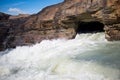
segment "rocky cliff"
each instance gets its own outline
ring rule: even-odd
[[[11,42],[13,37],[15,37],[15,33],[16,34],[19,29],[20,31],[20,26],[28,19],[29,15],[24,14],[26,15],[22,14],[21,16],[21,14],[17,16],[13,16],[3,13],[0,12],[0,50],[3,50],[7,48],[13,48],[12,44],[8,42]]]
[[[8,21],[10,15],[3,13],[0,12],[0,50],[3,50],[4,49],[3,44],[4,41],[7,36],[8,33],[7,33],[10,25]]]
[[[2,42],[0,45],[4,47],[2,48],[8,48],[25,45],[29,45],[31,44],[40,42],[45,39],[51,39],[60,38],[71,39],[75,38],[75,37],[77,33],[88,32],[96,32],[105,30],[106,38],[107,39],[110,41],[116,40],[120,40],[120,0],[64,0],[64,2],[44,8],[43,10],[36,14],[30,16],[22,17],[13,17],[5,21],[1,20],[0,25],[1,23],[0,27],[3,31],[2,27],[6,28],[6,27],[7,25],[7,29],[5,32],[5,34],[6,34],[4,38],[0,38],[2,41]],[[7,24],[5,23],[3,22],[7,22]],[[3,34],[2,32],[1,35]]]

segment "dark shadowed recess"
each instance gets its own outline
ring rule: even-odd
[[[103,31],[104,25],[104,24],[97,21],[94,21],[90,22],[78,22],[78,28],[76,30],[77,33],[90,33],[103,32],[104,30]]]

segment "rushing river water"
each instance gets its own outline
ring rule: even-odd
[[[0,80],[120,80],[120,42],[109,42],[104,39],[104,33],[96,33],[94,34],[83,34],[77,35],[75,39],[71,40],[59,40],[61,39],[56,40],[48,41],[50,40],[45,40],[38,44],[32,45],[34,46],[28,46],[18,47],[15,49],[9,50],[3,51],[5,52],[0,52]]]

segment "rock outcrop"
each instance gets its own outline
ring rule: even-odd
[[[1,21],[5,20],[9,20],[8,19],[10,15],[8,14],[7,14],[0,12],[0,21],[3,20]]]
[[[7,37],[8,33],[7,34],[10,24],[8,21],[10,15],[3,13],[0,12],[0,50],[3,50],[4,49],[3,45],[4,41],[6,38]]]
[[[16,33],[20,30],[20,26],[27,20],[29,16],[25,14],[24,16],[24,14],[16,16],[12,16],[4,13],[0,13],[0,50],[3,50],[7,48],[12,48],[16,46],[14,46],[10,43],[8,42],[11,42],[13,38],[14,38]]]
[[[104,28],[106,36],[106,40],[107,39],[110,41],[116,40],[120,40],[120,0],[64,0],[64,2],[44,8],[43,10],[36,14],[30,16],[20,17],[14,16],[16,17],[11,17],[6,21],[9,23],[0,22],[0,27],[3,31],[2,27],[4,27],[4,29],[7,25],[7,30],[5,30],[6,37],[3,38],[2,43],[1,43],[4,48],[8,48],[25,45],[30,45],[36,43],[38,43],[45,39],[53,39],[60,38],[71,39],[75,38],[75,37],[77,33],[86,32],[92,32],[103,31],[103,27]]]
[[[31,16],[28,14],[21,14],[14,16],[10,16],[9,18],[10,20],[13,19],[23,18]]]
[[[120,24],[114,24],[112,25],[107,25],[104,27],[105,33],[106,36],[105,36],[107,40],[112,41],[116,41],[120,40]]]

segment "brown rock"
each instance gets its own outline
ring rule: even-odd
[[[1,21],[5,20],[9,20],[7,19],[11,16],[10,15],[0,12],[0,21],[3,20]]]
[[[106,39],[110,41],[116,41],[120,40],[120,24],[112,24],[114,25],[109,25],[105,26],[105,27],[104,30],[105,28]]]
[[[15,19],[28,17],[31,15],[28,14],[20,14],[16,16],[10,16],[9,19]]]
[[[0,12],[0,50],[3,50],[4,48],[4,41],[6,38],[8,34],[7,31],[8,33],[9,27],[10,25],[8,20],[10,16],[10,15],[3,13]]]
[[[44,8],[43,10],[36,14],[32,15],[26,15],[10,16],[9,20],[6,22],[0,22],[0,30],[3,30],[1,29],[6,28],[2,31],[1,32],[1,37],[3,33],[6,37],[5,36],[2,40],[1,46],[4,42],[4,48],[8,48],[25,45],[29,45],[40,42],[45,39],[51,39],[60,38],[71,39],[75,38],[75,37],[77,33],[86,32],[94,32],[103,31],[103,27],[104,28],[107,40],[120,40],[120,31],[119,27],[120,21],[120,0],[64,0],[64,2]],[[105,25],[105,29],[104,27]]]

